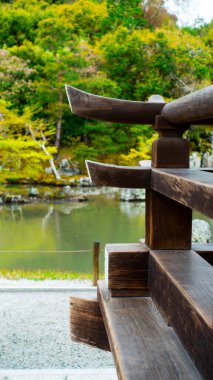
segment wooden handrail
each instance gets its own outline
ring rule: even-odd
[[[176,100],[168,103],[163,107],[161,114],[166,120],[172,124],[178,124],[180,125],[185,123],[196,124],[212,124],[213,120],[213,106],[212,108],[213,100],[213,84],[200,90],[187,95]]]
[[[175,201],[200,212],[213,219],[213,177],[212,173],[194,169],[153,169],[151,177],[151,188],[156,191]]]
[[[125,188],[150,188],[151,168],[134,167],[122,166],[106,164],[103,163],[86,160],[86,164],[89,175],[91,180],[93,184],[97,185],[114,187]]]
[[[213,110],[212,106],[213,98],[213,85],[209,86],[166,104],[162,101],[153,101],[154,97],[151,97],[150,101],[146,102],[125,100],[100,96],[88,93],[66,84],[65,87],[71,110],[75,114],[90,119],[94,119],[113,122],[136,124],[154,124],[156,115],[162,115],[165,119],[165,120],[173,125],[182,127],[184,124],[188,128],[190,124],[213,124]]]
[[[155,116],[161,113],[161,111],[165,103],[163,102],[150,102],[132,101],[105,97],[99,96],[85,92],[71,86],[65,86],[70,106],[73,113],[86,118],[91,119],[103,120],[103,121],[124,123],[137,124],[154,124]]]

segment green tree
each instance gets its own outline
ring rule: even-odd
[[[0,49],[0,79],[1,77],[0,86],[0,92],[2,97],[6,100],[11,102],[12,106],[16,107],[21,111],[23,107],[30,103],[32,97],[34,93],[34,86],[33,81],[35,73],[34,69],[29,67],[27,62],[16,56],[12,55],[5,49]]]
[[[16,180],[25,179],[27,178],[33,180],[37,179],[44,173],[44,164],[52,158],[52,154],[55,152],[55,148],[47,145],[46,147],[48,154],[40,147],[45,136],[46,142],[50,133],[46,131],[46,125],[40,120],[33,122],[31,119],[32,115],[30,109],[26,108],[24,112],[21,116],[17,115],[14,111],[9,110],[9,104],[4,101],[0,101],[0,151],[1,149],[0,158],[0,175],[1,181],[5,179],[9,181]],[[36,138],[32,138],[32,130],[34,137]]]

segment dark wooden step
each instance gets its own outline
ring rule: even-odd
[[[156,250],[150,251],[149,262],[149,281],[150,295],[168,322],[173,328],[191,356],[205,379],[213,380],[213,281],[213,271],[212,266],[195,252],[191,250]]]
[[[98,288],[98,297],[111,348],[116,365],[118,375],[120,380],[177,380],[175,379],[193,380],[202,379],[199,373],[171,327],[167,326],[150,297],[127,297],[111,298],[104,281],[99,281]]]
[[[87,344],[105,350],[110,351],[110,347],[103,320],[99,304],[96,294],[78,292],[80,293],[76,293],[70,297],[70,304],[71,308],[70,313],[70,323],[71,339],[74,341]]]
[[[148,281],[148,267],[149,251],[146,245],[141,243],[130,243],[126,244],[107,244],[105,248],[105,280],[111,296],[149,296]]]

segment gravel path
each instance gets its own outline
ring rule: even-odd
[[[94,368],[113,367],[114,365],[111,353],[105,352],[82,344],[71,342],[69,335],[69,301],[70,291],[52,292],[47,292],[43,291],[35,292],[0,292],[0,324],[1,328],[0,337],[0,369],[27,369],[62,368]]]

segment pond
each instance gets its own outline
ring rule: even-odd
[[[145,230],[145,202],[121,202],[116,192],[89,196],[89,201],[81,203],[54,203],[19,205],[1,205],[0,212],[0,267],[7,269],[23,269],[28,270],[47,269],[88,273],[92,272],[92,247],[94,241],[100,241],[102,251],[101,256],[101,269],[103,272],[104,258],[103,250],[106,243],[126,243],[137,242],[140,238],[144,238]],[[205,217],[195,214],[196,218],[206,219]],[[213,231],[213,225],[211,219],[211,228]],[[83,250],[87,252],[78,252]]]

